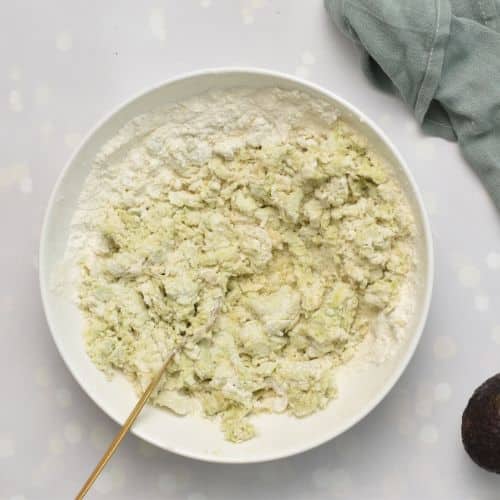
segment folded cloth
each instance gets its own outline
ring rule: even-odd
[[[364,54],[364,69],[374,83],[381,88],[398,92],[413,111],[418,121],[428,133],[451,140],[458,140],[465,157],[479,175],[497,207],[500,211],[500,0],[324,0],[327,10],[338,27],[361,46]]]

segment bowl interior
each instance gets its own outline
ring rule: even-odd
[[[68,164],[57,183],[50,201],[42,234],[40,254],[40,277],[43,302],[49,325],[58,348],[68,367],[82,387],[97,404],[116,421],[122,424],[137,399],[128,381],[119,376],[110,381],[95,367],[85,353],[82,337],[82,319],[78,310],[68,299],[54,291],[51,285],[52,277],[64,255],[70,224],[84,181],[88,174],[95,154],[131,118],[160,106],[188,98],[212,88],[227,88],[241,86],[258,88],[277,86],[288,89],[298,89],[334,102],[346,120],[369,139],[373,148],[393,166],[414,210],[419,233],[419,286],[414,318],[405,339],[394,357],[381,365],[373,365],[361,370],[346,368],[339,375],[339,396],[325,410],[305,419],[297,419],[283,415],[264,415],[255,418],[258,435],[255,439],[236,445],[225,442],[217,424],[197,416],[177,417],[165,411],[149,407],[145,409],[133,429],[134,433],[148,441],[170,451],[202,460],[225,462],[252,462],[269,460],[294,454],[322,443],[341,433],[361,419],[382,399],[398,379],[413,353],[421,334],[428,310],[432,283],[432,254],[429,228],[417,189],[402,159],[378,128],[369,120],[344,101],[314,86],[284,75],[264,71],[236,70],[214,70],[190,75],[164,84],[137,97],[112,114],[92,131]]]

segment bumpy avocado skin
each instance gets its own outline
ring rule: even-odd
[[[465,449],[474,462],[488,471],[500,474],[500,372],[486,381],[474,392],[463,414],[462,423],[462,439]]]

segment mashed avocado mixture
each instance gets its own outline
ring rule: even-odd
[[[100,244],[80,253],[79,303],[86,318],[85,340],[89,354],[98,367],[111,374],[115,369],[127,375],[142,390],[175,346],[185,342],[185,348],[172,360],[152,402],[183,416],[195,410],[197,403],[207,417],[219,416],[225,438],[236,443],[252,438],[256,432],[249,417],[260,412],[288,412],[300,418],[324,408],[336,394],[335,368],[349,359],[379,314],[388,314],[397,304],[401,287],[414,267],[413,220],[405,198],[389,171],[369,150],[366,144],[339,119],[325,130],[307,129],[288,133],[286,142],[247,141],[228,151],[214,146],[211,154],[190,163],[169,161],[160,128],[144,135],[123,160],[136,177],[129,182],[122,177],[120,187],[90,214],[92,230]],[[141,169],[158,172],[154,185],[141,181]]]

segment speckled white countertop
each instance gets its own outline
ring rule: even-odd
[[[211,66],[258,66],[296,74],[320,84],[351,101],[382,126],[407,159],[426,200],[435,239],[436,263],[435,291],[429,321],[417,354],[395,389],[371,415],[340,438],[300,456],[267,464],[240,466],[214,465],[192,461],[164,452],[129,436],[88,498],[223,500],[257,499],[428,500],[499,500],[500,477],[485,473],[471,463],[462,450],[459,437],[460,414],[473,387],[500,370],[500,218],[454,144],[421,136],[411,115],[398,100],[374,91],[361,73],[357,52],[330,24],[320,0],[119,0],[97,1],[19,0],[2,5],[0,57],[0,341],[0,374],[2,397],[0,416],[0,500],[22,500],[72,498],[118,427],[80,390],[57,353],[42,312],[37,277],[37,249],[42,216],[54,181],[83,134],[105,113],[140,90],[183,72]]]

